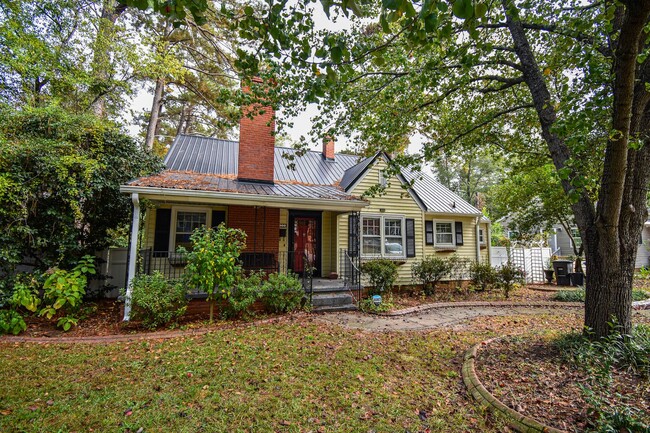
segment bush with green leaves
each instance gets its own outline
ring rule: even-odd
[[[580,288],[573,290],[559,290],[553,295],[553,300],[561,302],[585,302],[585,290]]]
[[[67,270],[55,268],[48,272],[48,275],[43,286],[44,291],[42,302],[44,306],[40,310],[39,315],[44,316],[50,319],[58,314],[62,314],[57,321],[57,326],[61,327],[67,332],[73,325],[77,325],[79,319],[74,316],[81,304],[86,291],[88,275],[96,274],[94,261],[94,257],[87,255],[80,259],[72,270]]]
[[[222,223],[216,229],[202,227],[195,230],[190,237],[193,246],[191,252],[187,256],[187,264],[184,275],[188,284],[206,293],[208,302],[210,302],[210,322],[213,321],[214,306],[217,298],[227,300],[236,281],[242,270],[238,260],[241,252],[245,247],[246,235],[242,230],[227,227]]]
[[[421,284],[425,294],[430,295],[434,293],[437,285],[441,280],[448,276],[452,270],[453,263],[447,259],[434,256],[429,256],[413,264],[411,268],[412,276],[415,281]]]
[[[284,313],[294,311],[300,308],[304,301],[305,293],[301,282],[295,274],[290,271],[288,275],[276,273],[269,274],[266,281],[262,283],[262,300],[265,306],[273,313]]]
[[[20,313],[12,309],[7,310],[0,310],[0,335],[5,334],[11,334],[16,335],[26,330],[27,327],[23,317]]]
[[[383,313],[391,311],[394,307],[392,299],[390,295],[386,296],[382,296],[382,302],[378,305],[376,305],[371,297],[359,301],[358,306],[359,310],[366,313]]]
[[[20,310],[26,310],[33,313],[37,311],[41,301],[38,288],[40,283],[34,275],[25,273],[19,273],[10,278],[3,279],[2,294],[2,304],[0,307],[7,309],[0,310],[0,334],[12,334],[16,335],[24,331],[27,327],[22,314]]]
[[[482,291],[491,290],[497,282],[497,273],[490,263],[474,261],[470,264],[469,270],[470,278],[472,286],[475,291]]]
[[[368,294],[370,295],[381,294],[391,290],[397,278],[397,265],[393,261],[386,259],[376,259],[362,263],[360,268],[361,272],[368,280],[370,287]]]
[[[646,266],[641,268],[640,268],[636,275],[635,276],[640,279],[650,279],[650,266]]]
[[[262,281],[264,276],[263,272],[253,272],[246,276],[242,274],[231,292],[223,311],[223,316],[228,317],[249,316],[253,315],[252,307],[254,303],[263,298]]]
[[[618,332],[616,323],[611,323],[612,331],[609,336],[599,340],[590,339],[589,334],[573,333],[562,336],[555,343],[565,360],[587,373],[588,381],[580,385],[591,418],[592,428],[587,428],[588,432],[637,432],[644,433],[650,431],[650,425],[642,421],[642,416],[638,409],[625,403],[613,405],[608,397],[615,394],[620,402],[625,400],[615,389],[613,379],[614,370],[624,371],[630,375],[637,375],[641,381],[647,381],[650,376],[650,326],[642,324],[636,325],[630,335],[623,336]]]
[[[503,291],[505,298],[509,298],[510,292],[514,289],[514,285],[523,283],[525,275],[523,271],[512,263],[508,262],[496,269],[496,285]]]
[[[177,282],[173,283],[166,279],[164,275],[158,271],[154,271],[151,275],[139,275],[133,278],[131,285],[131,300],[132,310],[131,315],[132,319],[141,321],[144,326],[150,329],[153,329],[173,323],[185,313],[188,304],[187,291],[181,282]]]

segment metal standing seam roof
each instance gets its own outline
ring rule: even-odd
[[[208,137],[182,134],[176,137],[164,161],[167,170],[160,174],[132,181],[129,185],[168,188],[213,190],[249,194],[274,195],[292,197],[319,198],[350,200],[356,198],[345,192],[372,164],[380,153],[361,160],[355,155],[336,154],[334,162],[326,160],[320,151],[307,151],[301,156],[297,156],[297,149],[276,147],[274,157],[274,185],[236,181],[238,161],[238,142]],[[404,169],[402,175],[406,181],[413,181],[412,189],[424,206],[426,212],[442,214],[481,215],[480,211],[431,177],[421,172]],[[296,157],[293,161],[284,157],[284,155]],[[293,162],[294,169],[286,167]]]
[[[238,142],[207,137],[188,135],[183,134],[176,137],[164,161],[168,170],[209,174],[237,176],[238,171]],[[290,181],[316,185],[334,185],[338,183],[346,170],[357,165],[359,158],[353,155],[335,154],[335,161],[327,161],[319,151],[307,151],[303,156],[297,156],[298,150],[291,148],[276,147],[274,157],[274,181]],[[292,161],[284,156],[294,156],[295,169],[287,168]]]

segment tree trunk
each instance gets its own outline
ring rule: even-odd
[[[145,141],[145,149],[152,151],[155,138],[162,106],[164,87],[164,80],[159,77],[156,81],[153,100]]]
[[[647,98],[640,97],[646,90],[635,88],[639,47],[643,46],[644,36],[643,29],[650,13],[650,0],[625,2],[625,12],[620,29],[612,37],[618,41],[613,60],[613,85],[614,103],[612,113],[612,132],[606,148],[598,202],[596,208],[584,192],[572,207],[583,240],[587,269],[586,281],[585,326],[591,338],[601,338],[613,331],[628,335],[631,331],[632,282],[637,243],[646,214],[645,203],[650,171],[647,147],[635,152],[629,145],[630,136],[643,131],[643,127],[635,128],[635,114],[638,126],[644,124],[637,119],[642,115],[647,115]],[[563,169],[571,156],[568,146],[553,130],[557,117],[548,88],[520,20],[510,14],[511,0],[502,0],[508,26],[526,83],[530,91],[548,149],[557,170]],[[563,179],[562,186],[567,194],[573,189],[570,180],[577,175],[571,171],[568,179]],[[615,323],[616,329],[611,328],[611,323]]]

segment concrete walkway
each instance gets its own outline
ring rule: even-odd
[[[538,306],[530,306],[498,305],[496,306],[474,306],[430,308],[424,311],[405,315],[376,315],[353,312],[332,313],[315,317],[316,320],[353,329],[377,332],[409,331],[430,329],[455,326],[467,320],[480,317],[526,315],[538,315],[583,314],[583,309],[572,307],[559,307],[555,305],[546,307]],[[634,311],[634,314],[641,314],[650,318],[650,310]]]

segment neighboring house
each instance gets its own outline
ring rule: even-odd
[[[558,223],[553,225],[551,232],[547,234],[545,241],[551,249],[554,255],[563,256],[571,256],[575,255],[575,250],[580,248],[582,241],[579,231],[576,226],[570,226],[571,234],[567,233],[567,229],[561,224]],[[636,269],[646,266],[650,266],[650,217],[645,223],[640,237],[638,243],[637,256],[635,266]],[[516,236],[516,233],[508,231],[508,226],[509,218],[504,217],[498,221],[504,228],[504,233],[510,233]]]
[[[294,149],[275,147],[271,109],[264,114],[251,119],[244,117],[240,123],[240,142],[181,134],[174,141],[165,159],[166,170],[159,174],[137,179],[121,187],[122,192],[131,194],[134,206],[129,265],[129,282],[137,270],[135,257],[139,252],[143,257],[142,266],[146,273],[158,269],[170,276],[179,275],[183,268],[183,258],[174,252],[180,246],[188,247],[191,231],[203,225],[214,227],[223,222],[229,227],[243,229],[247,234],[247,246],[241,256],[244,268],[284,272],[291,270],[299,274],[305,270],[306,260],[313,264],[315,278],[347,278],[350,268],[358,269],[358,262],[382,257],[394,260],[399,264],[399,284],[411,284],[411,264],[429,255],[438,254],[445,256],[455,254],[474,260],[489,260],[489,221],[482,218],[481,212],[428,176],[408,171],[394,177],[385,178],[381,169],[386,168],[389,157],[382,153],[361,160],[356,156],[334,153],[334,142],[324,142],[322,151],[309,151],[299,157]],[[140,202],[144,198],[153,206],[145,212],[142,241],[138,252],[134,241],[139,239]],[[378,184],[385,185],[385,193],[376,197],[362,198],[367,189]],[[412,188],[402,187],[411,181]],[[287,169],[289,162],[296,166]]]

